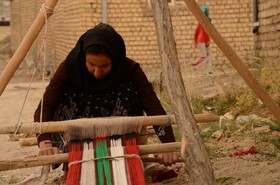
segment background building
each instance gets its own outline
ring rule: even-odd
[[[47,70],[53,72],[59,63],[63,61],[70,50],[74,45],[81,34],[87,29],[92,27],[102,21],[113,25],[118,32],[123,36],[127,47],[127,55],[131,58],[139,62],[151,80],[159,78],[161,70],[161,65],[157,42],[153,13],[149,0],[105,0],[101,1],[93,0],[69,0],[65,1],[59,1],[54,14],[50,18],[47,25],[47,47],[46,58]],[[201,5],[205,4],[209,6],[212,23],[226,40],[243,60],[247,64],[253,63],[256,58],[261,57],[265,63],[271,65],[279,62],[280,54],[279,50],[280,38],[279,29],[280,11],[279,0],[225,0],[196,0]],[[182,0],[169,0],[169,4],[178,55],[184,80],[189,82],[187,84],[198,92],[207,87],[211,88],[217,85],[221,86],[222,91],[228,91],[229,87],[242,85],[243,81],[239,76],[231,64],[216,45],[212,42],[211,52],[215,77],[210,78],[203,75],[202,67],[192,67],[191,64],[197,57],[200,51],[193,45],[193,36],[197,21]],[[12,52],[14,52],[42,7],[44,0],[12,0],[11,5],[11,44]],[[40,51],[44,30],[33,45],[21,66],[18,73],[28,74],[28,70],[32,71]],[[257,11],[257,20],[254,15],[254,11]]]

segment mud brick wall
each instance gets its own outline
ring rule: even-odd
[[[144,65],[149,69],[154,69],[160,66],[156,37],[155,27],[153,21],[153,12],[146,0],[131,0],[127,1],[117,0],[108,0],[108,23],[112,24],[123,36],[127,46],[127,55]],[[53,49],[48,54],[53,55],[51,63],[60,63],[74,45],[81,33],[101,21],[102,9],[102,2],[95,0],[79,0],[75,1],[63,1],[57,5],[58,8],[55,13],[49,20],[48,27],[48,35],[53,35],[48,37],[48,42],[53,45],[47,46]],[[238,3],[234,0],[229,0],[225,1],[209,1],[210,14],[212,22],[219,31],[241,56],[251,55],[254,48],[252,29],[252,4],[250,0],[239,0]],[[170,9],[180,62],[190,64],[198,55],[198,49],[193,48],[193,36],[195,27],[197,22],[183,2],[179,2],[175,5],[170,5]],[[19,0],[15,0],[11,2],[12,10],[13,49],[16,49],[21,39],[29,28],[38,12],[41,4],[43,4],[44,0],[25,0],[24,2]],[[213,62],[217,70],[228,68],[227,62],[223,55],[213,42],[212,52]]]
[[[107,18],[107,22],[112,25],[123,37],[125,41],[127,49],[127,56],[139,62],[151,80],[158,79],[161,71],[161,65],[152,10],[147,0],[108,0]],[[59,63],[63,61],[82,33],[102,21],[102,1],[98,0],[68,0],[59,2],[55,13],[48,20],[46,63],[46,70],[53,72]],[[205,1],[209,7],[212,23],[233,48],[242,59],[246,62],[246,58],[255,56],[255,50],[252,19],[253,5],[251,0],[224,0],[207,1],[197,0],[201,6]],[[183,1],[170,5],[170,11],[178,55],[181,66],[183,78],[187,81],[193,81],[188,79],[196,76],[193,85],[196,88],[198,80],[205,78],[202,67],[195,68],[190,65],[199,55],[199,49],[194,47],[193,37],[197,22]],[[29,28],[44,2],[43,0],[13,0],[11,3],[11,16],[12,44],[13,52],[17,48],[23,37]],[[213,70],[215,74],[221,74],[226,83],[231,80],[236,81],[236,73],[231,64],[216,45],[212,41],[211,52]],[[42,44],[42,36],[44,32],[43,29],[40,35],[30,50],[23,64],[21,69],[31,69],[35,62]],[[204,83],[200,82],[202,87],[210,83],[204,80]],[[234,73],[234,77],[230,76]]]
[[[259,20],[259,26],[258,31],[255,35],[257,56],[260,57],[265,60],[266,65],[279,65],[280,57],[280,0],[259,0],[258,8],[259,10],[258,16]]]

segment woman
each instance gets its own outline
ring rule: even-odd
[[[40,103],[34,115],[34,121],[39,122],[41,118],[43,122],[50,121],[58,121],[82,118],[98,117],[119,116],[141,116],[145,112],[148,116],[153,115],[165,115],[166,113],[160,103],[152,87],[139,64],[126,57],[126,50],[124,42],[122,38],[110,25],[101,23],[84,33],[79,39],[76,45],[69,54],[64,62],[61,63],[50,82],[44,94],[43,109],[43,113],[41,117],[40,113],[42,104]],[[38,136],[38,141],[40,149],[39,155],[50,155],[59,153],[63,143],[64,135],[60,133],[51,134],[47,133],[43,133]],[[161,164],[170,165],[175,163],[177,159],[177,154],[173,152],[158,155]],[[165,136],[159,136],[160,142],[175,142],[172,126],[164,127]],[[155,131],[159,133],[159,126],[154,126]]]

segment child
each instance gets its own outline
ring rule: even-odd
[[[210,42],[210,38],[208,34],[200,24],[198,24],[194,35],[195,47],[199,46],[201,54],[201,57],[195,61],[195,62],[191,64],[194,66],[200,65],[198,64],[205,63],[206,65],[206,73],[208,74],[212,74],[211,67],[211,62],[209,54]],[[208,6],[203,5],[201,8],[204,14],[205,14],[209,21],[211,21],[210,17],[209,16],[209,11]]]

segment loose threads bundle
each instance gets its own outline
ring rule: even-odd
[[[146,184],[144,172],[141,160],[138,158],[129,158],[127,160],[126,158],[128,165],[127,163],[128,170],[127,168],[129,175],[130,179],[130,184],[133,185],[144,185]],[[129,135],[129,136],[125,138],[125,153],[128,154],[139,154],[139,147],[137,144],[137,138],[132,135]]]
[[[69,172],[68,170],[67,176],[66,185],[77,185],[79,184],[79,180],[80,174],[81,164],[79,163],[74,165],[73,165],[69,167]],[[82,147],[81,142],[73,141],[75,142],[71,142],[69,146],[70,148],[68,155],[68,158],[69,162],[77,161],[81,160],[82,156]]]
[[[83,156],[82,159],[88,162],[81,163],[81,175],[80,184],[92,185],[96,185],[96,181],[93,174],[97,173],[96,172],[95,165],[95,161],[89,159],[93,159],[94,157],[94,153],[93,142],[91,141],[85,141],[84,144]]]

